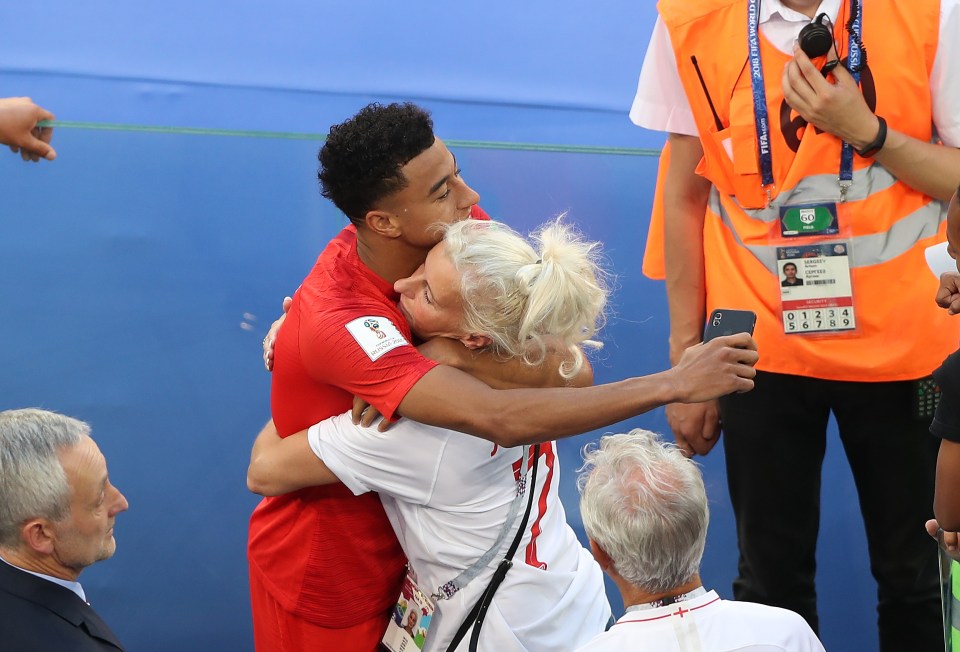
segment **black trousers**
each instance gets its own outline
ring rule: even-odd
[[[723,398],[720,403],[729,489],[736,520],[740,555],[738,577],[734,583],[734,598],[792,609],[805,618],[814,630],[818,630],[815,583],[816,547],[820,518],[821,469],[825,451],[829,412],[835,415],[845,453],[853,473],[866,530],[872,573],[878,584],[878,618],[881,652],[942,652],[943,646],[936,544],[924,531],[924,522],[931,517],[937,440],[928,433],[929,423],[912,418],[912,382],[843,382],[759,372],[754,391]]]

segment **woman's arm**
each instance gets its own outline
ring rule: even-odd
[[[305,430],[281,439],[271,418],[264,427],[254,443],[247,475],[247,486],[251,492],[265,496],[274,496],[292,492],[308,487],[335,483],[339,480],[310,447]]]

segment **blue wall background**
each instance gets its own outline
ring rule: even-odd
[[[546,2],[389,3],[376,0],[351,2],[92,2],[77,5],[56,0],[43,6],[19,2],[0,11],[8,27],[0,44],[0,95],[29,95],[64,121],[97,123],[56,129],[57,162],[28,166],[12,155],[0,155],[0,271],[0,341],[6,342],[5,371],[0,374],[0,409],[38,405],[88,420],[132,509],[117,520],[117,556],[86,571],[81,579],[94,603],[131,650],[252,650],[245,558],[246,525],[257,499],[245,490],[245,471],[252,439],[268,416],[269,377],[260,366],[260,341],[280,306],[345,219],[319,196],[315,183],[317,136],[370,101],[415,100],[433,111],[438,135],[449,140],[630,149],[630,154],[539,151],[534,147],[456,145],[453,149],[490,214],[526,230],[565,210],[590,237],[602,240],[618,281],[614,307],[595,366],[598,382],[665,369],[667,324],[663,286],[639,273],[657,164],[646,148],[659,149],[663,136],[632,127],[626,116],[655,14],[653,3],[614,1],[560,5]],[[828,649],[876,649],[874,597],[855,494],[834,432],[825,468],[819,583],[822,635]],[[702,461],[714,515],[702,575],[727,598],[736,565],[736,542],[720,450]],[[574,478],[581,446],[602,432],[562,442],[563,496],[571,521],[580,529]],[[667,431],[662,409],[616,427]],[[192,134],[129,129],[145,125],[207,130]]]

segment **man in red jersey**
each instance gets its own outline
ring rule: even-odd
[[[665,373],[592,388],[494,390],[460,370],[425,359],[412,347],[410,329],[398,308],[393,283],[414,273],[441,235],[432,225],[485,215],[476,205],[480,197],[461,180],[454,156],[433,133],[430,115],[412,104],[370,105],[331,131],[320,153],[322,191],[353,223],[331,241],[296,294],[276,341],[272,395],[273,418],[282,437],[349,409],[356,394],[389,418],[400,415],[425,423],[464,431],[506,446],[516,445],[535,432],[547,431],[558,437],[599,428],[672,401],[703,401],[726,393],[751,390],[757,352],[749,335],[731,336],[692,348],[680,365]],[[354,496],[340,484],[264,499],[251,517],[248,552],[256,647],[259,652],[306,650],[376,650],[400,587],[405,560],[376,495]]]

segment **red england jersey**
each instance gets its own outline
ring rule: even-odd
[[[287,436],[351,408],[353,395],[360,396],[390,418],[410,389],[436,364],[420,355],[411,343],[410,329],[397,306],[398,297],[392,286],[364,265],[356,252],[356,230],[351,224],[330,242],[297,292],[276,341],[272,388],[272,414],[280,436]],[[251,573],[258,573],[273,597],[290,613],[323,627],[338,628],[351,626],[383,613],[395,602],[402,582],[406,560],[375,492],[356,497],[340,483],[263,499],[251,517],[248,547]],[[476,205],[470,215],[476,219],[490,219]]]

